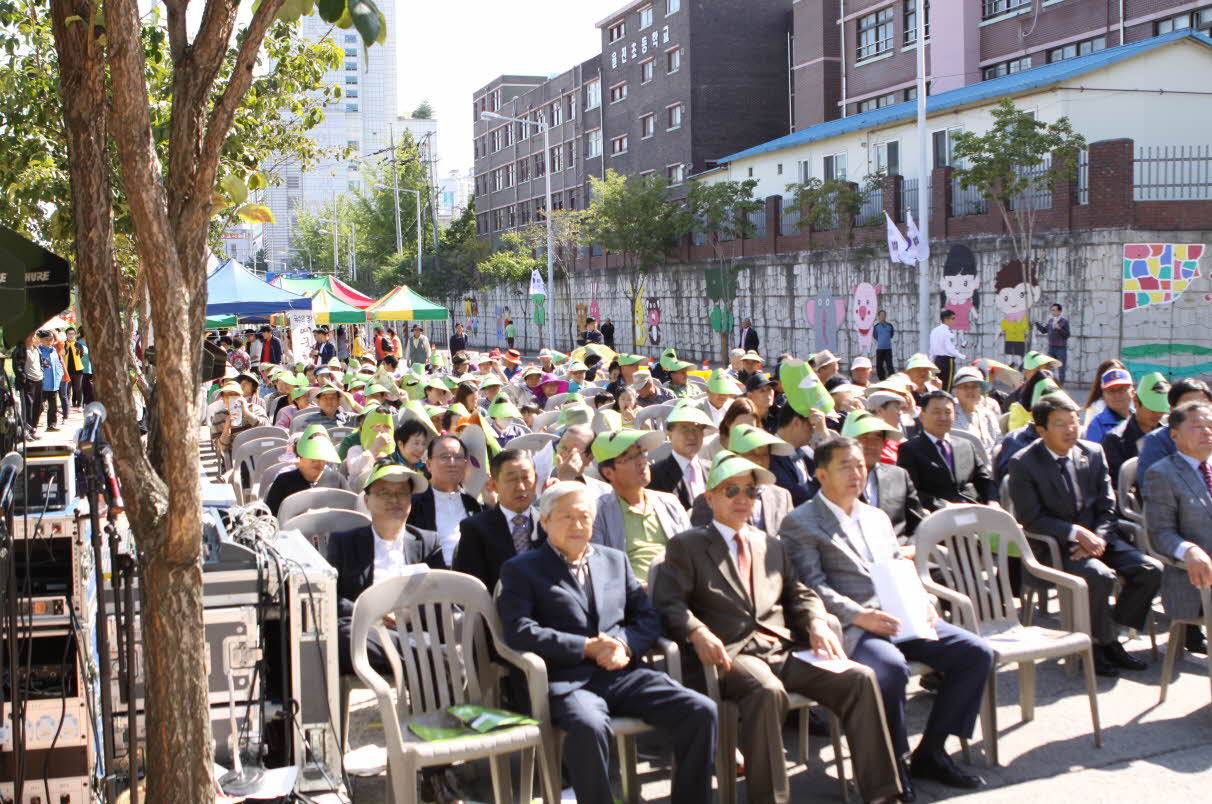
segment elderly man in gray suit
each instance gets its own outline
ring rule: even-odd
[[[1187,402],[1171,412],[1168,427],[1178,452],[1153,464],[1147,472],[1143,488],[1145,515],[1151,543],[1156,551],[1171,557],[1185,566],[1186,572],[1168,565],[1164,571],[1161,590],[1163,604],[1168,616],[1177,619],[1195,618],[1200,614],[1201,603],[1199,590],[1212,587],[1212,560],[1208,557],[1212,549],[1212,406],[1205,402]],[[1190,650],[1206,650],[1206,643],[1197,626],[1188,625],[1186,644]]]
[[[672,494],[646,489],[652,475],[646,454],[664,441],[663,432],[623,429],[599,433],[594,439],[591,449],[601,475],[612,488],[597,499],[592,541],[625,552],[629,559],[634,573],[641,583],[647,585],[649,565],[665,550],[666,544],[674,535],[690,528],[690,523],[678,498]]]
[[[839,715],[851,746],[856,778],[865,801],[891,800],[900,793],[897,773],[873,672],[854,661],[827,668],[800,659],[794,654],[810,646],[822,658],[842,659],[842,648],[819,597],[798,580],[782,541],[749,524],[760,487],[774,482],[771,472],[729,451],[717,453],[704,495],[712,512],[708,525],[678,534],[669,543],[664,561],[653,579],[652,594],[665,631],[678,641],[689,642],[705,667],[719,668],[723,697],[736,703],[740,713],[739,744],[746,761],[748,798],[751,802],[783,804],[791,799],[783,748],[782,728],[788,709],[788,690],[811,696]]]
[[[977,635],[932,616],[937,639],[916,638],[894,642],[900,623],[896,617],[883,611],[871,576],[871,564],[904,558],[886,513],[859,500],[868,476],[862,449],[856,440],[843,436],[816,448],[816,474],[822,488],[812,500],[796,508],[784,521],[780,532],[801,580],[819,594],[829,612],[838,617],[844,626],[845,647],[850,658],[875,670],[905,790],[902,800],[914,799],[910,777],[931,779],[949,786],[972,789],[983,784],[982,780],[961,770],[944,750],[948,736],[971,737],[979,713],[983,691],[993,663],[992,648]],[[925,662],[943,676],[924,734],[906,767],[903,757],[909,752],[904,715],[909,662]]]

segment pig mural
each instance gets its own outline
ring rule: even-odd
[[[857,334],[857,354],[873,355],[874,345],[873,329],[878,308],[878,295],[882,290],[882,285],[873,285],[868,282],[862,282],[855,286],[851,304],[851,320]]]

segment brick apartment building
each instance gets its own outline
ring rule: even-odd
[[[556,77],[502,75],[474,93],[474,168],[478,232],[496,245],[502,232],[541,218],[545,197],[545,172],[551,171],[553,208],[585,208],[590,176],[602,177],[608,168],[624,174],[659,174],[679,186],[689,176],[713,166],[714,158],[789,133],[791,116],[787,43],[792,11],[791,0],[635,0],[598,23],[602,52]],[[484,111],[550,124],[550,152],[545,155],[537,127],[480,118]]]
[[[932,10],[948,23],[928,30],[927,72],[932,94],[1183,28],[1212,29],[1212,3],[1177,0],[925,0],[928,26]],[[800,130],[814,124],[915,99],[916,15],[919,0],[793,0],[793,42],[792,49],[794,128]]]

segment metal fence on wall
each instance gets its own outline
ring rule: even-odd
[[[1135,201],[1169,200],[1212,200],[1212,145],[1180,145],[1176,146],[1138,146],[1134,164],[1133,196]]]
[[[916,178],[907,178],[902,180],[901,187],[901,207],[902,213],[901,217],[903,222],[905,218],[905,212],[907,211],[913,215],[914,219],[920,221],[921,217],[919,213],[918,194],[919,180]]]
[[[883,220],[883,192],[882,187],[877,186],[860,192],[862,193],[862,199],[859,211],[856,217],[856,226],[872,226],[879,225]]]

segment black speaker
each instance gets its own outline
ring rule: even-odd
[[[222,378],[226,374],[227,360],[227,353],[215,343],[203,340],[203,350],[201,358],[199,382],[211,382]],[[155,365],[156,348],[152,344],[144,352],[144,360],[150,367]]]
[[[22,343],[27,336],[43,323],[62,312],[70,305],[70,266],[66,260],[28,240],[10,229],[0,227],[0,329],[0,338],[8,349]]]

